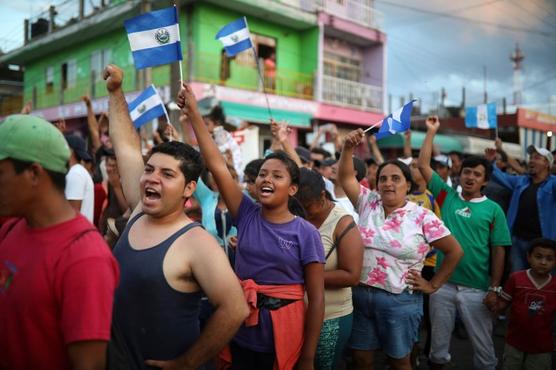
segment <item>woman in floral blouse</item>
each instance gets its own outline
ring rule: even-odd
[[[377,191],[372,191],[359,185],[355,177],[352,159],[353,149],[363,141],[364,133],[360,129],[350,133],[346,138],[341,156],[339,171],[340,183],[359,214],[359,226],[365,248],[362,271],[359,285],[353,289],[354,316],[352,333],[349,344],[353,351],[354,369],[372,369],[373,350],[381,349],[388,356],[391,369],[411,369],[410,353],[414,344],[418,339],[419,326],[422,316],[422,294],[432,294],[447,281],[463,254],[459,244],[435,213],[406,200],[413,187],[409,166],[397,160],[384,162],[379,168],[377,174]],[[421,275],[424,259],[432,247],[445,254],[445,258],[431,281],[424,280]]]

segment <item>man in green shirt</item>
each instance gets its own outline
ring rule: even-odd
[[[473,360],[475,369],[494,370],[497,363],[492,338],[492,318],[491,313],[495,311],[497,294],[500,290],[500,283],[504,266],[505,247],[511,245],[511,239],[505,216],[499,205],[485,197],[481,191],[488,181],[492,171],[490,163],[484,157],[470,157],[463,161],[460,176],[461,194],[443,182],[439,175],[434,172],[430,166],[433,139],[440,125],[438,117],[430,117],[426,119],[427,132],[418,161],[420,171],[441,208],[442,219],[464,249],[464,255],[449,281],[430,297],[430,311],[432,326],[432,339],[430,357],[432,369],[440,369],[451,360],[449,349],[451,333],[454,327],[456,312],[458,312],[467,330],[474,352]],[[437,265],[442,262],[443,256],[439,253]]]

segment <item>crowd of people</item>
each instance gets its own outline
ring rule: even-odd
[[[441,154],[432,143],[441,123],[436,115],[426,119],[427,132],[417,157],[412,157],[411,132],[406,132],[403,157],[384,159],[374,137],[359,129],[341,137],[332,125],[321,130],[309,148],[291,146],[287,124],[270,121],[273,142],[264,157],[242,165],[240,149],[224,126],[225,117],[220,106],[202,115],[190,86],[182,82],[176,102],[180,109],[179,131],[169,121],[159,125],[153,145],[144,150],[142,135],[134,128],[122,88],[123,70],[111,64],[104,71],[110,111],[97,117],[87,96],[82,99],[87,108],[88,140],[68,131],[63,121],[54,124],[29,114],[11,115],[0,124],[0,369],[280,369],[373,369],[377,350],[385,355],[390,369],[415,369],[419,358],[426,358],[430,369],[441,369],[458,360],[450,355],[450,337],[457,324],[466,328],[476,369],[550,369],[555,344],[556,280],[552,276],[556,268],[556,178],[553,174],[554,152],[531,145],[526,166],[507,154],[499,138],[482,156],[465,156],[457,152]],[[509,312],[504,357],[498,360],[493,343],[493,321]],[[333,154],[319,146],[319,136],[331,132]],[[369,144],[372,158],[354,157],[355,147]]]

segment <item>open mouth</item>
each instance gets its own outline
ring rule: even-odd
[[[161,198],[161,197],[160,193],[155,190],[151,188],[145,188],[145,198],[149,200],[157,200]]]
[[[262,186],[260,189],[261,196],[262,195],[269,195],[274,193],[274,190],[269,186]]]

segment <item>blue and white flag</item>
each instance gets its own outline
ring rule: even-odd
[[[242,17],[222,27],[214,38],[222,42],[228,56],[232,57],[243,51],[253,47],[250,37],[249,29],[248,28],[246,18]]]
[[[127,33],[136,69],[142,69],[148,67],[171,63],[183,59],[181,49],[177,10],[175,6],[143,14],[125,21],[124,23]]]
[[[465,113],[465,126],[468,128],[491,129],[495,129],[497,126],[497,122],[496,103],[490,103],[472,107],[467,107]]]
[[[135,127],[138,128],[147,122],[166,114],[166,111],[163,103],[154,85],[151,85],[145,90],[134,100],[128,105],[128,110]]]
[[[390,136],[395,134],[404,132],[410,129],[410,122],[413,105],[416,100],[412,100],[404,105],[403,107],[384,118],[381,125],[379,130],[375,136],[377,140]]]

